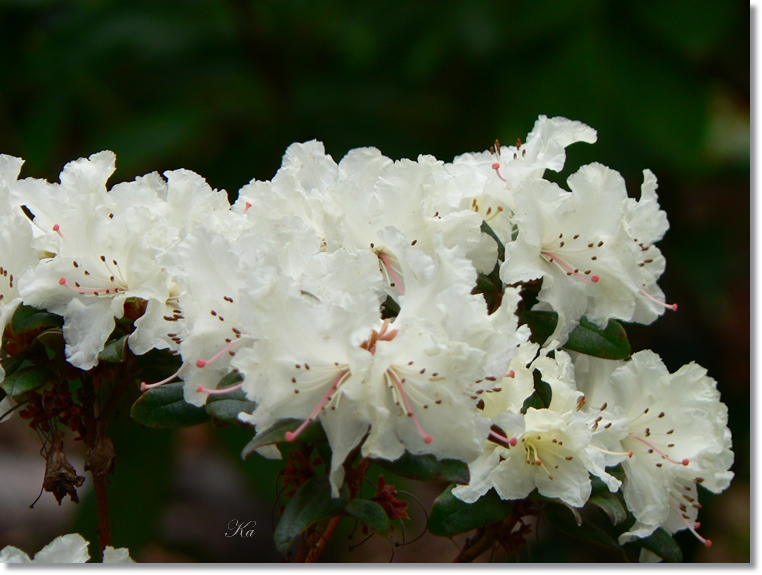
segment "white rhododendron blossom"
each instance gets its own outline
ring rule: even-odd
[[[59,536],[44,547],[31,558],[24,552],[14,546],[7,546],[0,551],[0,563],[24,563],[57,564],[87,563],[90,558],[88,547],[89,543],[80,535],[75,533]],[[136,562],[130,557],[128,548],[114,548],[107,545],[103,552],[103,563],[132,563]]]
[[[333,498],[342,496],[355,474],[346,472],[357,456],[370,459],[457,460],[470,481],[451,490],[454,496],[469,504],[492,492],[504,500],[549,499],[580,509],[600,490],[629,510],[629,526],[619,543],[647,538],[660,527],[670,532],[689,529],[698,537],[699,485],[717,494],[729,486],[733,460],[727,410],[706,370],[692,363],[671,374],[653,351],[632,352],[605,328],[622,329],[614,320],[650,324],[668,309],[676,310],[657,284],[667,265],[657,246],[670,225],[658,202],[656,175],[645,169],[639,197],[629,198],[621,174],[596,162],[580,167],[562,186],[545,179],[546,170],[562,171],[569,144],[596,141],[596,131],[579,121],[540,116],[524,143],[458,156],[450,163],[428,155],[394,161],[372,147],[351,150],[337,163],[318,141],[291,144],[271,181],[253,180],[241,188],[234,203],[197,173],[182,169],[150,174],[107,187],[116,167],[116,155],[108,150],[66,164],[57,183],[19,176],[23,160],[0,154],[0,329],[3,333],[0,370],[0,417],[30,401],[30,391],[53,389],[51,371],[30,364],[40,358],[60,361],[72,382],[85,370],[99,378],[101,361],[118,373],[120,362],[129,361],[130,385],[139,380],[152,411],[170,405],[189,422],[209,416],[252,428],[255,434],[242,453],[278,458],[285,443],[309,443],[309,428],[322,427],[331,452],[319,451]],[[56,539],[33,558],[10,546],[0,552],[0,562],[87,562],[87,541],[73,533]],[[104,562],[131,562],[127,550],[106,547]],[[125,342],[123,357],[113,351],[117,341]],[[595,346],[603,339],[612,349]],[[47,340],[35,339],[44,328]]]
[[[518,229],[517,239],[506,246],[506,259],[501,268],[501,278],[508,284],[542,278],[543,282],[536,308],[558,312],[558,324],[553,336],[564,342],[583,315],[603,328],[611,318],[632,321],[637,317],[650,322],[667,307],[674,307],[659,301],[644,288],[655,290],[655,281],[664,269],[664,262],[657,249],[629,235],[645,229],[645,225],[640,225],[638,210],[645,211],[656,202],[649,195],[656,183],[650,180],[641,205],[633,207],[628,199],[623,178],[616,172],[599,164],[589,164],[568,178],[571,193],[548,181],[537,179],[524,181],[516,193],[516,211],[512,220]],[[625,226],[625,217],[633,218],[629,226]]]
[[[580,387],[590,399],[591,414],[598,413],[591,425],[592,430],[617,428],[616,435],[609,437],[606,445],[611,453],[617,452],[627,479],[622,489],[626,504],[637,519],[636,524],[619,538],[621,542],[648,536],[660,526],[671,532],[689,528],[702,542],[707,542],[695,532],[699,507],[698,485],[717,493],[727,488],[733,476],[729,469],[733,462],[730,431],[727,426],[727,407],[720,402],[715,381],[706,375],[706,370],[692,362],[671,375],[658,356],[649,350],[636,353],[628,362],[614,362],[580,355],[577,360],[584,375],[579,381]]]

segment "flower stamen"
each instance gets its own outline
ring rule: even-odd
[[[392,284],[399,290],[400,294],[404,296],[404,289],[402,284],[395,270],[391,264],[387,255],[382,252],[378,252],[378,256],[382,261],[384,265],[386,270],[393,280]]]
[[[203,368],[210,364],[214,362],[238,343],[243,340],[239,339],[235,339],[230,343],[219,351],[213,356],[209,360],[199,359],[194,364],[199,368]]]
[[[197,386],[196,391],[200,393],[206,393],[214,395],[219,395],[231,393],[238,390],[242,388],[243,382],[226,388],[220,389],[211,389],[207,388],[200,384]]]
[[[341,383],[348,377],[350,373],[349,370],[345,370],[340,373],[313,410],[309,417],[305,420],[300,425],[294,432],[285,432],[285,438],[287,442],[293,442],[311,422],[312,423],[317,415],[328,401],[332,398],[333,394]]]
[[[700,527],[700,523],[696,522],[694,528],[671,500],[670,505],[672,508],[679,516],[686,526],[701,543],[706,547],[711,547],[712,541],[701,536],[696,530],[696,528]]]
[[[145,381],[141,382],[140,388],[141,392],[145,392],[146,390],[160,386],[170,382],[179,376],[179,375],[184,369],[188,364],[184,363],[176,372],[164,379],[160,381],[151,384],[147,384]]]
[[[655,445],[639,436],[630,435],[635,439],[643,443],[658,454],[664,459],[672,463],[685,466],[689,465],[690,461],[687,457],[681,460],[677,460],[671,457],[657,447]]]
[[[652,301],[659,305],[677,312],[678,304],[668,304],[657,299],[641,288],[639,291],[648,298]]]
[[[126,291],[125,289],[120,287],[108,288],[88,288],[74,287],[70,285],[65,277],[61,277],[58,284],[80,295],[92,295],[97,296],[102,294],[105,295],[114,295]]]
[[[420,422],[413,409],[409,399],[405,391],[404,391],[402,383],[395,372],[390,368],[385,372],[390,376],[394,383],[395,388],[401,397],[405,407],[407,415],[412,418],[419,433],[427,444],[431,443],[433,439],[431,435],[425,432]]]
[[[575,269],[558,256],[546,251],[541,251],[541,255],[547,258],[550,262],[554,262],[567,272],[567,275],[574,276],[587,283],[596,283],[600,280],[600,276],[596,274],[592,275],[589,279],[579,274],[579,270]]]

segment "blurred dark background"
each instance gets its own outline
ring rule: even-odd
[[[631,193],[638,193],[644,167],[658,175],[660,200],[672,225],[660,246],[669,263],[660,285],[681,310],[667,313],[653,325],[628,327],[634,350],[653,348],[672,371],[693,359],[710,370],[729,408],[736,458],[734,484],[721,496],[702,495],[701,533],[715,542],[706,550],[685,531],[677,535],[688,561],[748,562],[750,558],[750,18],[748,2],[721,0],[530,2],[487,0],[390,1],[222,0],[6,0],[0,4],[0,151],[27,159],[21,175],[56,179],[65,162],[108,148],[118,154],[114,184],[148,172],[185,167],[196,171],[232,195],[252,178],[271,179],[288,144],[318,138],[337,161],[351,148],[372,145],[394,159],[428,153],[448,162],[459,153],[486,149],[496,137],[508,143],[525,137],[539,114],[582,120],[598,130],[598,144],[572,146],[562,179],[585,162],[599,161],[623,173]],[[112,430],[119,456],[111,489],[114,544],[129,546],[135,558],[147,561],[277,561],[270,528],[278,465],[256,457],[243,463],[236,455],[251,435],[247,430],[200,427],[174,432],[143,431],[130,421],[127,402]],[[76,530],[95,541],[94,500],[85,489],[81,506],[38,505],[33,512],[26,509],[38,492],[44,466],[36,436],[17,418],[0,426],[0,472],[4,485],[0,506],[0,547],[11,543],[33,553],[58,534]],[[532,541],[534,561],[616,561],[617,556],[562,536],[543,524]],[[347,532],[340,529],[325,555],[325,560],[388,561],[392,556],[390,543],[376,538],[349,553]],[[396,552],[405,561],[448,561],[458,553],[452,542],[428,535]],[[222,536],[233,518],[258,521],[256,538],[234,541]],[[442,487],[399,482],[427,504]],[[406,535],[408,542],[426,526],[414,501]]]

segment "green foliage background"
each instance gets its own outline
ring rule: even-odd
[[[632,193],[638,191],[642,168],[653,169],[672,226],[661,246],[669,265],[660,285],[681,311],[669,312],[653,325],[627,327],[634,350],[653,348],[673,371],[693,359],[708,368],[729,407],[736,457],[736,480],[727,493],[706,500],[701,531],[716,542],[711,550],[700,548],[690,536],[678,535],[688,561],[748,561],[750,321],[750,220],[750,48],[748,3],[723,0],[581,0],[576,2],[475,0],[401,1],[297,0],[4,0],[0,6],[0,151],[27,159],[22,175],[56,179],[64,162],[108,148],[117,152],[115,183],[149,172],[185,167],[196,171],[232,195],[252,178],[271,179],[288,144],[318,138],[337,161],[350,148],[374,145],[393,158],[432,154],[448,162],[458,153],[485,149],[497,138],[509,143],[527,134],[539,114],[560,115],[586,122],[598,130],[599,143],[570,147],[568,174],[584,163],[596,160],[622,172]],[[172,433],[133,429],[126,403],[114,432],[119,459],[112,488],[115,544],[129,545],[137,557],[159,547],[201,561],[273,561],[268,516],[256,517],[263,530],[252,543],[205,548],[190,541],[170,542],[157,526],[163,507],[179,498],[171,474],[180,439]],[[272,505],[276,465],[257,458],[237,464],[248,487]],[[575,541],[555,541],[532,559],[548,561],[597,561],[610,557]],[[201,440],[222,447],[231,462],[250,434],[226,427]],[[92,501],[86,497],[76,527],[94,539]],[[352,560],[357,557],[336,546],[325,558]],[[213,536],[222,538],[222,526],[215,526]],[[414,560],[441,560],[424,554]]]

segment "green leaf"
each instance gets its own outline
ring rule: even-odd
[[[6,377],[0,385],[5,392],[12,397],[15,397],[36,389],[42,386],[49,381],[51,377],[51,373],[48,367],[44,365],[33,365],[18,370]]]
[[[566,533],[574,537],[607,547],[611,548],[618,551],[624,555],[624,550],[614,538],[595,524],[589,521],[582,522],[582,518],[577,511],[563,504],[557,503],[547,503],[543,508],[543,515],[552,524],[561,531]]]
[[[608,490],[604,490],[590,497],[589,502],[598,507],[606,513],[613,525],[618,525],[624,521],[627,517],[627,511],[617,495]]]
[[[480,527],[501,521],[504,517],[512,512],[513,507],[510,501],[502,500],[493,489],[471,505],[455,497],[452,493],[454,486],[450,485],[434,502],[431,511],[428,530],[433,534],[438,536],[449,537],[476,529]]]
[[[498,250],[498,259],[505,262],[505,248],[503,244],[489,224],[484,220],[481,225],[481,231],[487,234],[493,238],[497,244]]]
[[[159,429],[192,426],[209,420],[210,416],[203,407],[197,407],[185,402],[183,394],[183,382],[175,382],[145,391],[133,405],[130,412],[133,419],[145,426]]]
[[[582,317],[579,324],[571,333],[564,347],[566,349],[605,359],[627,359],[632,353],[625,329],[617,320],[610,320],[605,328],[601,329],[586,318]]]
[[[34,338],[33,343],[38,343],[42,345],[53,352],[63,353],[65,346],[65,342],[63,336],[63,330],[59,327],[54,327],[41,332]]]
[[[344,509],[344,513],[357,519],[377,534],[385,537],[391,533],[391,523],[388,516],[383,508],[376,502],[363,499],[356,499],[350,501]]]
[[[460,460],[448,459],[439,460],[432,454],[415,455],[406,451],[399,459],[392,461],[381,459],[372,460],[384,469],[402,477],[426,481],[442,481],[459,484],[467,484],[470,480],[468,465]]]
[[[64,321],[60,316],[22,304],[18,306],[10,322],[12,331],[16,334],[21,334],[42,328],[61,327]]]
[[[245,412],[251,414],[256,407],[256,402],[249,400],[243,390],[240,389],[223,395],[209,395],[205,408],[208,414],[215,420],[219,420],[230,423],[242,423],[238,418],[238,413]],[[243,380],[242,376],[238,373],[232,372],[220,380],[216,389],[224,389],[237,384]]]
[[[653,534],[646,538],[635,541],[635,543],[660,557],[666,562],[679,563],[683,561],[682,553],[680,547],[670,534],[662,528],[658,528]]]
[[[556,312],[546,311],[532,311],[520,309],[516,312],[519,319],[519,325],[529,325],[532,334],[529,340],[542,346],[554,331],[556,327],[558,319]]]
[[[301,424],[303,420],[290,418],[280,420],[268,429],[257,434],[244,448],[241,456],[245,458],[258,449],[265,446],[282,443],[287,443],[285,437],[285,433],[295,431]],[[326,436],[319,422],[316,421],[309,425],[300,433],[295,442],[321,442],[326,441]]]
[[[276,547],[282,552],[286,552],[297,537],[311,525],[320,520],[332,517],[342,512],[349,502],[349,495],[347,487],[343,485],[341,489],[339,498],[332,498],[330,483],[328,477],[323,475],[318,475],[311,478],[300,487],[286,506],[275,531],[274,536]]]
[[[128,334],[118,339],[114,340],[108,342],[98,356],[99,361],[102,361],[110,363],[120,363],[124,362],[127,356],[127,344]]]
[[[6,377],[14,373],[24,362],[28,355],[27,351],[23,351],[13,356],[8,357],[0,361],[0,365],[1,365]]]

